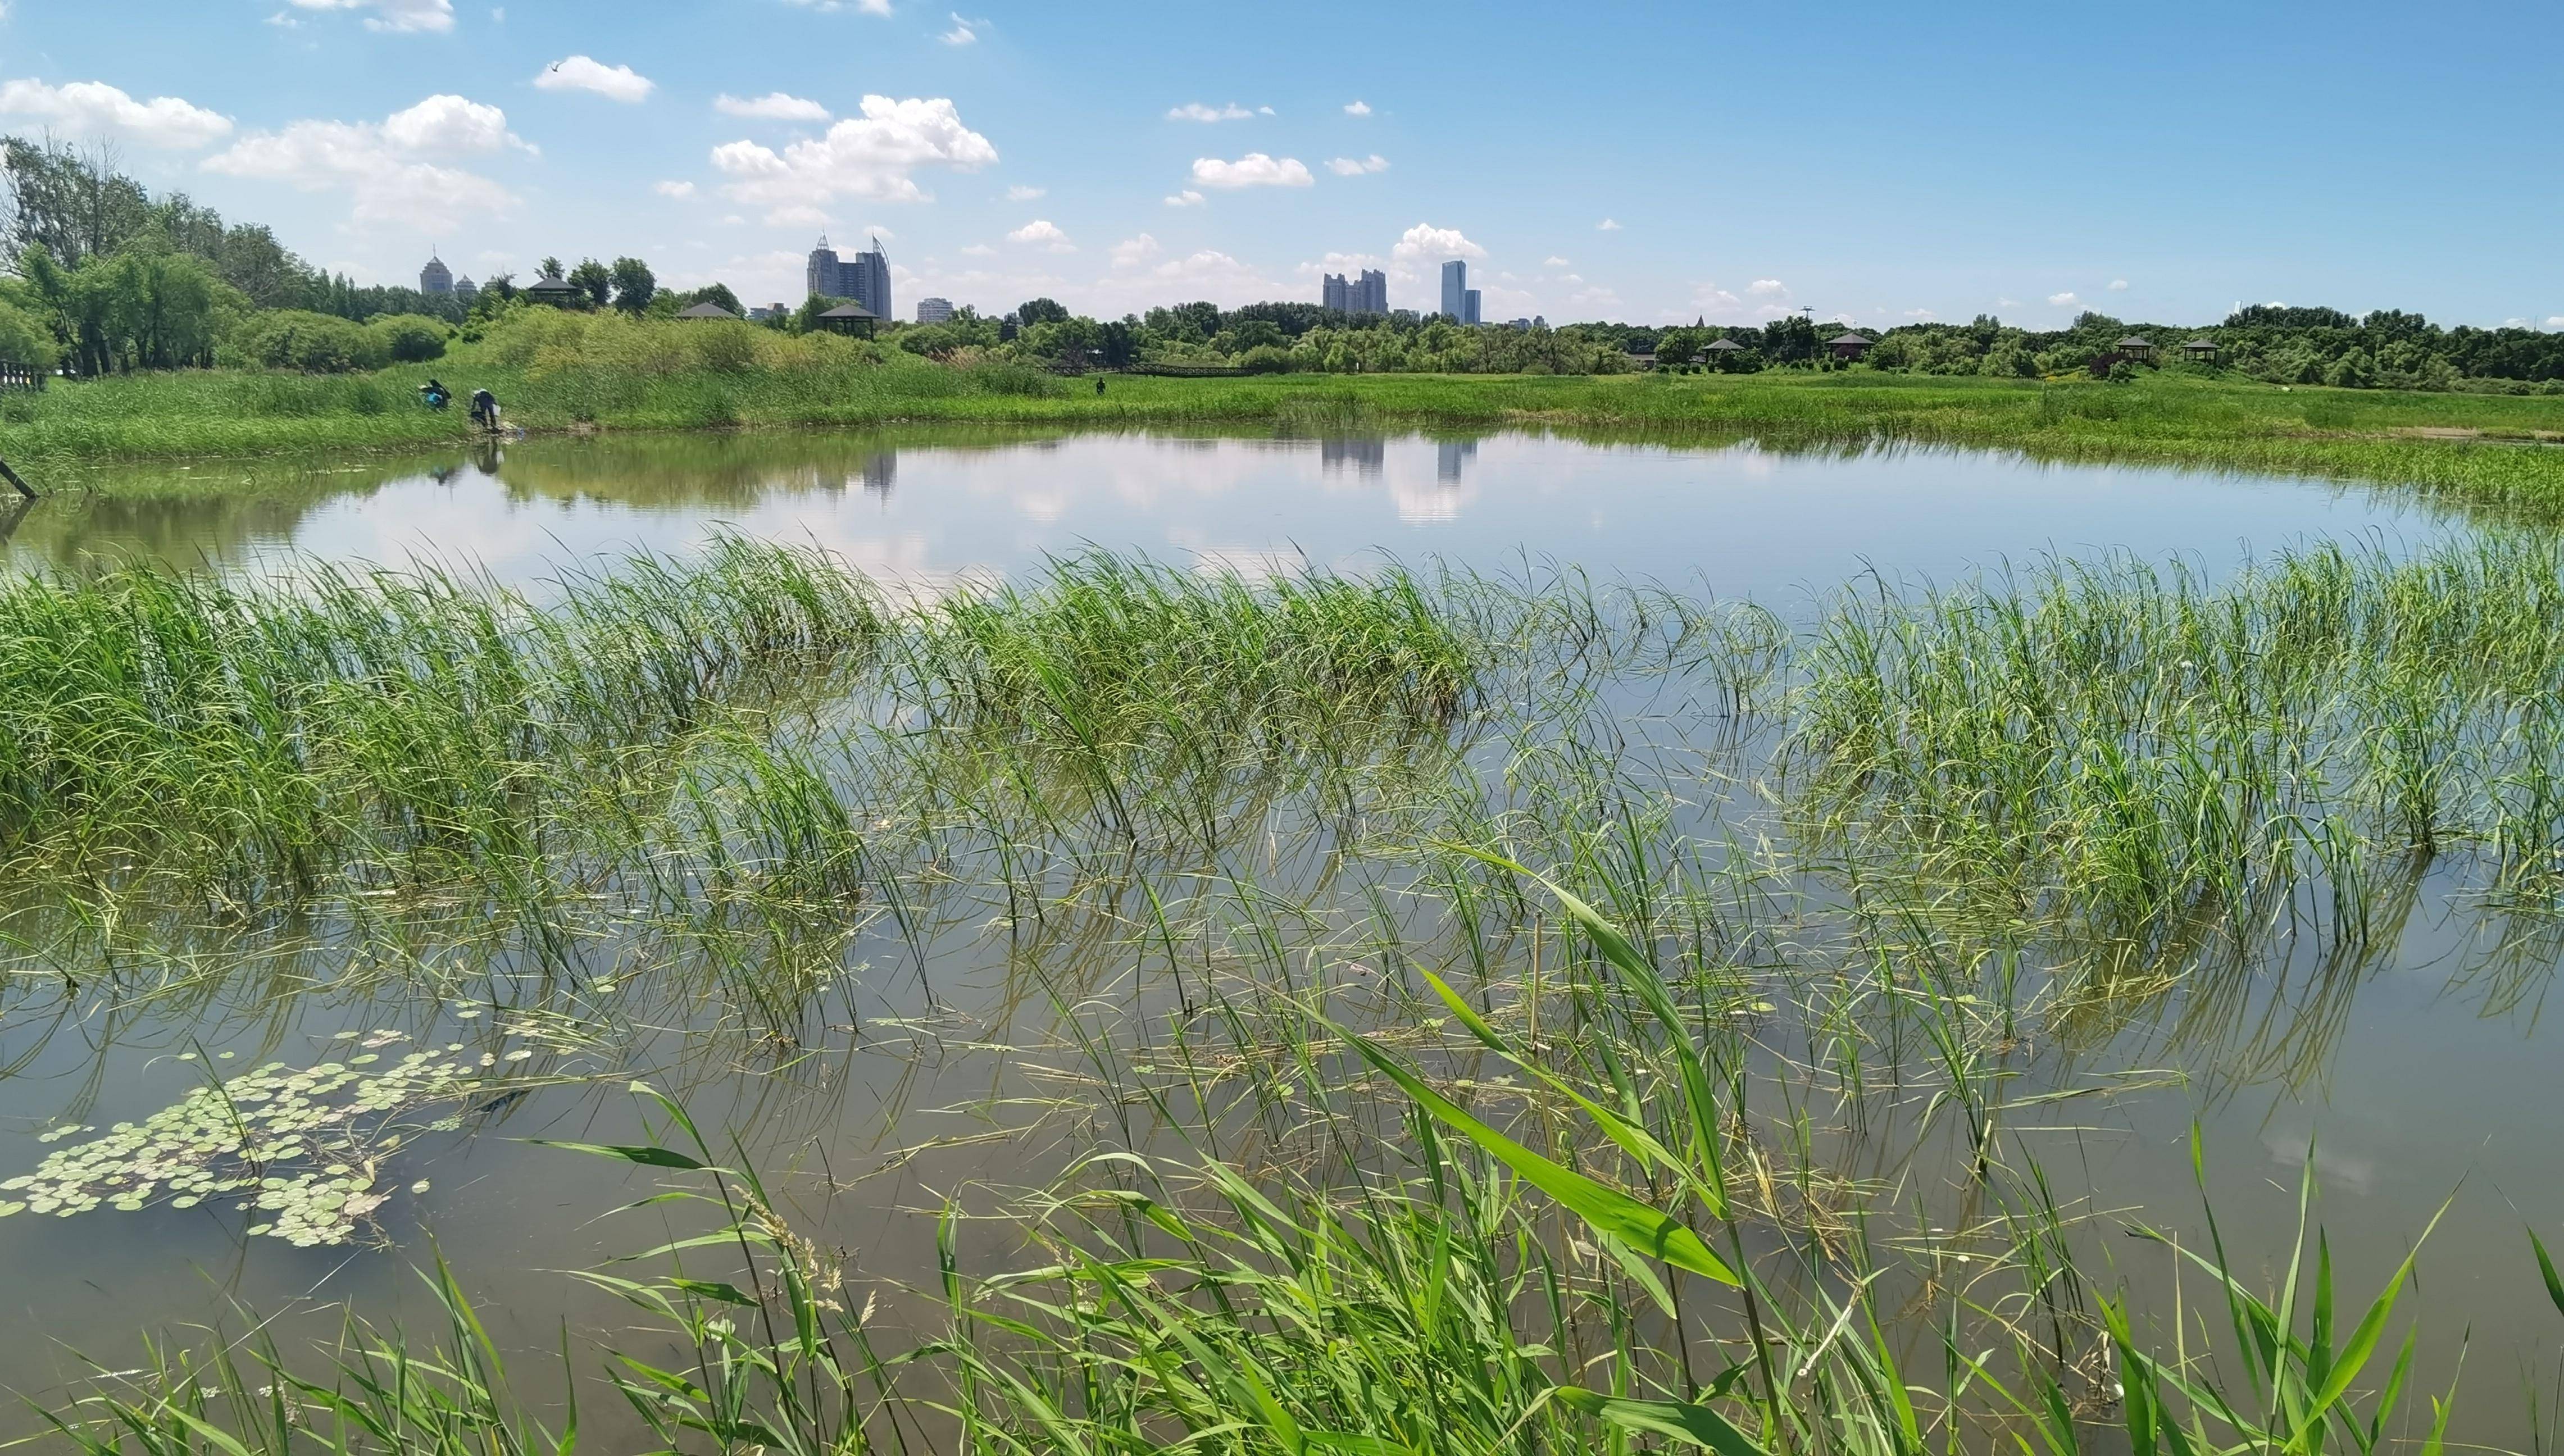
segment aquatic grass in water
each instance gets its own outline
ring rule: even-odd
[[[1553,892],[1584,990],[1626,993],[1643,1009],[1600,1043],[1613,1053],[1608,1081],[1585,1086],[1437,981],[1435,995],[1461,1035],[1525,1077],[1425,1077],[1393,1052],[1301,1014],[1283,1063],[1305,1147],[1340,1149],[1317,1164],[1108,1149],[1043,1192],[991,1215],[946,1210],[923,1331],[875,1314],[887,1291],[796,1231],[765,1176],[717,1152],[677,1103],[642,1087],[668,1138],[636,1145],[568,1144],[674,1177],[652,1208],[699,1207],[710,1227],[653,1252],[676,1269],[589,1275],[678,1342],[679,1362],[604,1352],[606,1375],[654,1443],[818,1453],[930,1449],[1494,1452],[1671,1449],[1898,1456],[2003,1446],[2046,1456],[2091,1449],[2101,1422],[2123,1424],[2137,1451],[2315,1450],[2331,1438],[2368,1452],[2399,1431],[2414,1381],[2411,1324],[2395,1318],[2410,1259],[2350,1329],[2336,1327],[2328,1242],[2304,1274],[2308,1166],[2296,1250],[2269,1294],[2254,1293],[2222,1244],[2185,1254],[2234,1317],[2234,1344],[2174,1312],[2170,1349],[2127,1294],[2097,1291],[2097,1316],[2057,1319],[2085,1276],[2046,1257],[2059,1226],[2024,1150],[1979,1175],[2012,1224],[2005,1243],[1872,1241],[1864,1218],[1835,1233],[1782,1213],[1750,1240],[1735,1236],[1753,1185],[1808,1173],[1742,1124],[1741,1082],[1708,1074],[1683,986],[1656,971],[1653,950],[1564,892]],[[334,1382],[292,1374],[299,1361],[263,1346],[275,1405],[207,1400],[246,1385],[235,1365],[220,1386],[169,1360],[52,1417],[93,1451],[134,1433],[148,1449],[192,1450],[210,1427],[263,1451],[451,1449],[363,1404],[400,1343],[359,1327],[340,1343]],[[457,1337],[410,1401],[509,1450],[560,1444],[520,1408],[464,1296],[441,1266],[435,1281]],[[1033,1263],[974,1275],[962,1239],[984,1219],[1032,1242]],[[1379,1120],[1359,1077],[1328,1077],[1350,1048],[1412,1113]],[[1152,1101],[1192,1139],[1216,1140],[1220,1117],[1157,1094]],[[2455,1400],[2433,1396],[2425,1450],[2441,1447]],[[1904,1261],[1959,1271],[1900,1294]],[[1180,1085],[1212,1068],[1178,1051]]]
[[[605,1150],[713,1197],[666,1278],[602,1273],[691,1354],[608,1367],[648,1439],[787,1449],[1095,1449],[1603,1450],[1696,1440],[1730,1451],[2077,1450],[2141,1356],[2188,1383],[2144,1397],[2227,1446],[2271,1428],[2245,1391],[2219,1392],[2119,1276],[2119,1228],[2051,1179],[2032,1146],[2186,1071],[2077,1063],[2175,995],[2206,1017],[2289,967],[2271,948],[2295,926],[2329,957],[2292,1050],[2313,1059],[2427,860],[2454,889],[2502,892],[2528,921],[2557,837],[2547,785],[2558,561],[2553,546],[2506,537],[2393,558],[2330,550],[2271,559],[2221,585],[2119,563],[1850,603],[1796,639],[1765,613],[1656,591],[1419,572],[1255,582],[1092,556],[1014,586],[895,602],[824,557],[741,547],[738,607],[676,562],[574,581],[541,609],[465,583],[314,611],[278,588],[235,615],[294,624],[291,655],[233,655],[182,606],[149,631],[252,683],[293,731],[195,730],[185,698],[114,686],[116,732],[274,774],[277,830],[304,836],[314,897],[427,899],[464,921],[499,882],[523,903],[494,946],[546,938],[528,989],[567,1020],[593,944],[627,997],[657,993],[719,1058],[834,1032],[811,1004],[883,996],[893,948],[932,1005],[939,947],[1003,972],[993,1011],[936,1022],[1042,1079],[971,1105],[1030,1187],[960,1189],[928,1308],[810,1243],[742,1135]],[[2282,1295],[2243,1324],[2291,1328],[2280,1441],[2410,1417],[2328,1328]],[[378,724],[353,698],[389,662],[453,711]],[[94,1412],[156,1433],[215,1418],[164,1387]],[[89,622],[111,579],[27,588],[65,623]],[[99,710],[68,691],[7,708],[38,728]],[[2535,975],[2492,957],[2481,995],[2515,1005]],[[480,1430],[521,1432],[520,1418],[464,1390]],[[236,830],[267,811],[205,790]],[[41,835],[10,841],[29,866],[65,851]],[[1583,911],[1503,863],[1541,864]],[[307,743],[377,744],[354,768]],[[2402,1388],[2445,1377],[2429,1351]]]
[[[1849,598],[1815,637],[1790,759],[1807,787],[1796,814],[1817,851],[1862,872],[1908,874],[1958,890],[1996,916],[2060,910],[2105,938],[2162,936],[2198,906],[2244,933],[2267,920],[2295,886],[2326,877],[2357,885],[2364,863],[2481,848],[2502,891],[2533,894],[2551,882],[2551,855],[2564,825],[2546,788],[2558,766],[2551,706],[2564,688],[2564,549],[2537,537],[2490,534],[2398,558],[2331,545],[2285,554],[2214,587],[2188,572],[2119,558],[1907,598]]]

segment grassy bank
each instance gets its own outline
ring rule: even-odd
[[[1280,375],[1217,379],[1111,376],[1105,389],[1002,362],[949,365],[835,338],[792,338],[711,324],[678,347],[662,339],[641,350],[495,340],[461,346],[448,359],[360,376],[322,377],[214,371],[109,378],[0,399],[0,436],[16,464],[34,468],[105,461],[426,448],[464,443],[470,430],[459,409],[436,415],[417,404],[416,388],[432,375],[461,390],[492,388],[515,424],[534,432],[870,426],[937,421],[1067,427],[1328,428],[1373,425],[1472,428],[1535,425],[1702,441],[1756,437],[1794,443],[1887,439],[2014,450],[2044,460],[2164,463],[2410,486],[2482,504],[2545,508],[2564,501],[2564,453],[2535,443],[2564,435],[2564,399],[2278,387],[2167,373],[2124,385],[1848,373],[1673,376]]]

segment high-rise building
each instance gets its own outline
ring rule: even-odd
[[[871,240],[871,248],[857,254],[852,266],[853,277],[849,281],[855,286],[848,296],[886,321],[895,315],[886,253],[877,237]]]
[[[458,279],[453,286],[453,296],[468,309],[476,300],[480,291],[478,285],[467,276]]]
[[[870,250],[857,253],[851,260],[842,260],[823,235],[808,257],[805,279],[809,294],[821,297],[850,300],[885,319],[891,317],[893,309],[886,253],[876,236]]]
[[[950,301],[939,297],[932,297],[920,300],[917,310],[917,321],[921,324],[937,324],[949,321],[953,314],[954,309]]]
[[[419,287],[421,293],[431,296],[446,296],[454,291],[454,279],[450,271],[433,252],[430,262],[421,269]]]
[[[805,274],[806,294],[816,297],[842,297],[838,287],[843,266],[837,253],[829,246],[827,238],[823,235],[808,256]]]
[[[1464,292],[1463,301],[1459,321],[1470,326],[1481,323],[1481,294],[1479,290],[1469,289]]]
[[[1386,274],[1376,270],[1364,270],[1357,278],[1349,280],[1345,275],[1325,275],[1322,294],[1322,308],[1352,314],[1384,314],[1388,313]]]
[[[1461,260],[1452,260],[1444,264],[1441,271],[1441,314],[1454,321],[1465,321],[1463,317],[1467,305],[1466,264]]]

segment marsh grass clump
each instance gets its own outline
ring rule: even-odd
[[[1790,755],[1806,791],[1795,814],[1817,851],[1864,873],[1909,875],[1996,916],[2065,914],[2105,940],[2167,936],[2196,911],[2248,934],[2312,882],[2357,887],[2377,863],[2467,850],[2489,856],[2491,881],[2521,892],[2548,882],[2563,825],[2548,787],[2558,767],[2552,706],[2564,684],[2564,551],[2542,536],[2491,534],[2424,547],[2408,557],[2325,544],[2250,565],[2225,584],[2122,557],[1910,597],[1848,597],[1814,638]]]

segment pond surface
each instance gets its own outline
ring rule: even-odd
[[[1499,573],[1540,559],[1780,606],[1872,569],[1947,579],[1975,566],[2119,548],[2152,558],[2179,552],[2221,571],[2249,551],[2319,536],[2382,535],[2395,540],[2437,531],[2432,514],[2387,492],[2167,469],[2048,464],[1925,448],[1828,449],[1778,454],[1750,444],[1703,448],[1602,443],[1541,434],[1239,439],[1121,433],[1031,437],[947,428],[862,437],[762,435],[528,441],[480,454],[295,470],[289,467],[107,470],[75,478],[61,497],[30,510],[10,539],[11,558],[25,565],[59,565],[103,554],[240,567],[298,552],[333,560],[395,562],[417,556],[480,567],[518,584],[544,578],[564,560],[687,550],[720,531],[822,546],[864,569],[924,582],[1017,569],[1091,544],[1165,559],[1259,569],[1302,562],[1344,569],[1386,556],[1439,558]],[[85,480],[112,485],[114,493],[82,499]]]
[[[51,1153],[178,1105],[215,1075],[408,1056],[518,1077],[506,1090],[442,1102],[353,1148],[377,1242],[251,1237],[263,1214],[232,1201],[0,1219],[0,1267],[12,1271],[0,1333],[0,1387],[50,1400],[91,1367],[136,1364],[138,1332],[241,1331],[247,1309],[316,1333],[349,1311],[380,1322],[436,1318],[413,1271],[434,1243],[534,1383],[551,1381],[559,1328],[626,1329],[622,1306],[561,1276],[683,1228],[599,1221],[657,1185],[620,1165],[532,1145],[525,1140],[635,1141],[647,1135],[620,1081],[645,1075],[793,1174],[790,1199],[865,1271],[900,1284],[933,1283],[936,1206],[976,1179],[1028,1186],[1067,1156],[1065,1138],[1002,1139],[1094,1094],[1045,1027],[1056,986],[1024,980],[1038,961],[1144,1018],[1165,1016],[1183,988],[1136,982],[1128,942],[1088,927],[1033,939],[991,933],[1005,903],[964,898],[916,924],[868,921],[784,1015],[753,1004],[723,971],[674,965],[652,926],[582,927],[562,958],[465,908],[335,906],[231,932],[202,908],[172,907],[167,928],[106,934],[93,907],[13,904],[14,989],[0,1008],[0,1178],[35,1173]],[[1358,571],[1387,557],[1525,573],[1553,564],[1769,604],[1791,618],[1861,573],[1938,581],[2044,555],[2184,555],[2219,575],[2248,554],[2329,535],[2403,546],[2469,527],[2390,494],[2299,482],[1907,449],[1798,453],[1514,435],[1297,438],[912,432],[869,437],[760,436],[526,442],[481,456],[291,470],[128,471],[111,494],[50,498],[16,520],[6,550],[22,570],[135,557],[250,574],[304,558],[470,566],[543,598],[563,566],[644,551],[689,555],[722,533],[814,545],[916,586],[1031,574],[1045,557],[1092,545],[1254,575],[1302,563]],[[2022,1088],[2067,1090],[2112,1077],[2146,1090],[2034,1120],[2041,1156],[2081,1211],[2193,1227],[2187,1133],[2202,1124],[2229,1244],[2283,1252],[2296,1168],[2312,1144],[2343,1279],[2363,1302],[2451,1191],[2471,1178],[2499,1193],[2462,1200],[2426,1253],[2436,1359],[2467,1324],[2477,1347],[2528,1352],[2554,1335],[2517,1228],[2564,1222],[2564,1142],[2552,1136],[2552,1047],[2536,1033],[2555,941],[2476,914],[2450,873],[2424,871],[2410,916],[2354,957],[2294,945],[2234,981],[2025,1042]],[[2517,1440],[2505,1403],[2473,1402],[2476,1439]],[[2117,1240],[2095,1239],[2141,1283],[2160,1272]],[[1936,1207],[1950,1189],[1938,1170],[1904,1189]],[[995,1260],[1014,1252],[994,1231],[973,1245]]]

